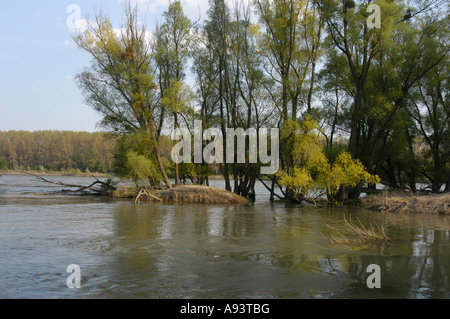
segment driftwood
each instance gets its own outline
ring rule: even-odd
[[[24,172],[25,174],[30,175],[36,177],[39,181],[53,184],[71,188],[76,188],[76,190],[64,189],[61,192],[68,193],[87,195],[108,195],[113,191],[117,189],[110,181],[106,182],[101,181],[94,176],[91,177],[96,178],[94,182],[86,186],[82,185],[73,184],[69,184],[54,180],[30,173]]]
[[[163,200],[160,198],[152,194],[151,193],[148,189],[144,187],[144,188],[141,189],[135,199],[135,203],[139,202],[140,198],[143,197],[152,198],[158,201],[162,202]]]

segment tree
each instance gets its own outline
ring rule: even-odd
[[[116,146],[116,139],[112,136],[99,132],[92,133],[86,132],[60,131],[37,131],[33,132],[21,131],[0,132],[0,157],[2,157],[10,164],[14,161],[15,167],[11,165],[11,169],[41,170],[68,171],[73,170],[102,172],[104,173],[112,171],[112,163],[113,153]]]
[[[0,157],[0,170],[4,171],[9,169],[9,164],[4,158]]]
[[[274,1],[270,0],[256,0],[254,5],[263,29],[259,34],[258,45],[258,52],[264,59],[265,74],[271,78],[274,84],[266,87],[272,99],[271,103],[277,111],[275,122],[277,126],[281,128],[287,126],[290,121],[297,121],[301,116],[301,111],[305,110],[308,114],[313,111],[313,97],[316,68],[322,43],[322,28],[324,16],[313,1],[295,0]],[[292,135],[282,135],[280,142],[280,155],[281,165],[287,173],[293,167],[292,150]],[[273,191],[276,181],[272,180],[271,197],[273,199]]]
[[[417,83],[411,100],[411,116],[417,124],[421,139],[427,144],[428,148],[424,153],[424,165],[422,172],[431,184],[431,190],[436,193],[440,192],[442,186],[447,180],[449,172],[448,168],[449,164],[450,152],[448,148],[450,133],[450,117],[449,82],[448,63],[442,68],[436,68],[425,77]]]
[[[235,98],[238,93],[236,89],[233,89],[233,81],[231,72],[229,43],[230,23],[230,16],[229,9],[223,0],[209,0],[210,7],[208,11],[208,19],[204,22],[203,35],[205,39],[206,49],[210,52],[214,62],[212,75],[216,77],[215,82],[210,81],[214,86],[218,111],[218,122],[226,145],[226,128],[230,126],[230,111],[234,106]],[[225,182],[225,189],[231,191],[229,163],[226,160],[223,164],[223,174]],[[224,158],[227,158],[227,152],[224,148]]]
[[[153,162],[144,156],[140,155],[133,151],[128,151],[126,155],[128,171],[127,177],[131,178],[135,183],[137,188],[139,181],[145,181],[149,180],[151,185],[155,185],[157,180],[160,178],[157,167],[155,166]]]
[[[161,122],[159,122],[157,116],[162,116],[154,97],[158,92],[158,87],[154,81],[154,73],[145,24],[140,24],[138,20],[138,11],[129,2],[125,10],[126,24],[121,30],[121,35],[116,35],[110,22],[101,12],[95,16],[96,25],[90,24],[86,32],[74,36],[74,40],[80,49],[90,54],[93,59],[90,67],[77,75],[77,82],[85,98],[86,103],[104,116],[100,124],[111,132],[122,133],[140,132],[149,134],[151,141],[148,146],[155,154],[159,169],[166,185],[171,189],[172,185],[168,177],[159,153],[158,146],[159,135]]]
[[[192,98],[184,102],[184,97],[180,95],[182,86],[185,93],[190,90],[186,88],[186,84],[181,82],[185,79],[184,69],[188,58],[191,38],[190,34],[192,27],[192,23],[184,14],[180,1],[178,0],[169,4],[168,10],[163,13],[165,20],[158,32],[157,41],[157,62],[161,63],[160,72],[160,78],[165,79],[164,84],[161,88],[162,98],[162,106],[170,111],[173,116],[173,130],[179,128],[179,117],[187,114],[180,114],[186,110],[186,106]],[[178,163],[175,163],[175,184],[179,185],[179,172]]]
[[[364,94],[369,72],[373,64],[374,58],[391,35],[394,22],[398,20],[399,10],[397,4],[389,1],[381,1],[377,2],[382,8],[383,15],[381,23],[383,27],[379,29],[375,28],[371,29],[367,26],[366,20],[368,15],[366,11],[367,5],[370,1],[360,1],[359,5],[344,0],[340,1],[334,1],[325,0],[319,1],[319,5],[324,14],[327,27],[328,39],[345,58],[347,63],[345,67],[348,71],[349,78],[352,82],[352,93],[353,101],[350,124],[349,150],[354,157],[361,157],[361,126],[364,113]]]
[[[300,124],[296,122],[291,122],[285,133],[294,134],[294,143],[295,145],[293,155],[295,159],[295,165],[292,170],[288,173],[282,170],[279,174],[280,178],[279,183],[287,188],[286,194],[289,199],[298,202],[305,201],[314,202],[323,195],[327,195],[328,201],[335,203],[341,203],[348,199],[345,188],[353,188],[362,183],[367,183],[371,184],[379,182],[379,177],[369,174],[358,159],[353,159],[350,153],[344,151],[340,153],[335,161],[331,165],[326,157],[319,140],[318,123],[314,120],[307,116]]]

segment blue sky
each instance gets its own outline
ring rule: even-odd
[[[67,22],[73,11],[66,12],[70,4],[79,6],[83,18],[101,8],[111,19],[115,27],[120,28],[123,10],[123,0],[17,0],[0,0],[0,131],[23,130],[29,131],[49,130],[95,131],[100,116],[84,103],[81,93],[74,81],[74,76],[90,64],[89,56],[77,48],[71,40],[71,32]],[[162,21],[161,13],[167,9],[168,0],[137,0],[142,11],[147,13],[147,23],[150,32],[154,29],[156,21]],[[182,0],[186,13],[192,18],[198,18],[198,6],[204,11],[208,0]]]

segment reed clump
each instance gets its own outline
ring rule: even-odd
[[[374,222],[367,226],[364,226],[361,221],[357,217],[357,222],[348,221],[344,215],[344,225],[342,228],[338,228],[330,226],[329,227],[334,229],[338,231],[336,234],[332,234],[331,237],[332,237],[331,242],[335,244],[367,243],[368,242],[387,242],[391,240],[387,234],[384,227],[379,225],[375,222]]]

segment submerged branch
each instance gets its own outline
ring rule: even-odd
[[[72,188],[78,188],[75,190],[63,189],[62,192],[67,193],[72,193],[76,194],[79,193],[87,195],[91,194],[94,195],[102,195],[100,196],[108,195],[113,192],[116,188],[111,180],[109,179],[105,182],[101,181],[94,176],[91,176],[96,180],[87,186],[83,185],[63,183],[64,182],[57,181],[34,174],[27,172],[23,172],[24,174],[29,175],[36,177],[39,181],[56,185]],[[93,186],[100,185],[97,187]]]

